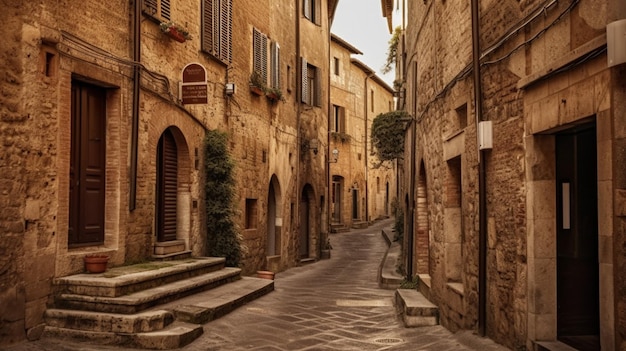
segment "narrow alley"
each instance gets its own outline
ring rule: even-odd
[[[182,349],[190,351],[263,350],[411,350],[464,350],[503,351],[507,349],[487,339],[475,336],[469,330],[454,334],[441,326],[414,328],[405,328],[397,317],[393,302],[394,290],[384,290],[377,287],[378,268],[387,247],[380,230],[391,231],[392,220],[386,220],[375,224],[366,229],[353,229],[349,232],[332,234],[331,243],[333,247],[331,259],[291,269],[276,275],[275,291],[248,304],[219,319],[204,325],[204,332],[201,337]],[[10,347],[6,351],[79,350],[131,350],[116,347],[70,342],[54,339],[43,339],[36,342],[24,343]]]

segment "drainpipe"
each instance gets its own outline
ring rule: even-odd
[[[133,84],[132,107],[131,145],[130,166],[129,203],[129,210],[133,211],[136,207],[137,166],[138,150],[139,107],[140,83],[140,67],[138,64],[141,60],[140,44],[141,34],[141,1],[135,0],[133,19],[134,30],[133,31],[133,60],[135,63],[133,70]]]
[[[364,93],[365,97],[364,112],[364,134],[365,138],[364,143],[364,162],[365,167],[364,171],[365,177],[365,219],[369,227],[369,210],[368,195],[369,187],[368,156],[368,107],[369,103],[368,84],[368,80],[375,75],[375,73],[371,73],[365,77],[364,82]]]
[[[485,186],[486,182],[486,171],[484,159],[484,150],[478,150],[479,182],[478,186],[479,194],[479,244],[478,301],[478,331],[479,335],[484,337],[486,334],[486,326],[487,268],[487,235],[486,190]],[[474,96],[476,124],[477,148],[478,146],[478,128],[479,124],[482,119],[482,87],[480,67],[480,27],[479,23],[480,19],[479,12],[478,0],[471,0],[472,26],[473,64],[474,88]]]
[[[295,187],[295,214],[291,214],[296,223],[292,223],[292,229],[297,241],[299,241],[299,229],[300,215],[299,211],[300,195],[300,166],[301,168],[300,159],[302,136],[300,131],[301,117],[301,104],[302,66],[300,44],[301,46],[300,35],[300,1],[296,0],[295,13],[295,21],[296,28],[295,32],[296,58],[296,110],[296,136],[296,162]],[[296,260],[299,260],[299,253],[296,249]]]
[[[330,167],[330,156],[332,152],[330,142],[331,116],[333,116],[333,107],[331,103],[331,81],[330,72],[327,75],[327,96],[328,94],[327,102],[327,118],[326,143],[327,147],[326,154],[327,155],[324,161],[324,165],[326,173],[326,228],[327,226],[326,237],[321,239],[320,242],[321,248],[324,248],[327,241],[330,236],[331,230],[331,215],[330,211],[331,197],[331,187],[332,183]],[[332,41],[332,33],[331,31],[332,23],[329,22],[328,27],[328,60],[329,64],[328,68],[330,69],[331,45]]]

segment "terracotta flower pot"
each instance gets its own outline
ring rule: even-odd
[[[257,271],[257,277],[260,278],[273,280],[274,278],[275,273],[270,271]]]
[[[184,43],[186,40],[183,34],[178,31],[175,27],[170,27],[168,32],[167,32],[170,37],[179,42]]]
[[[101,273],[106,271],[109,259],[109,255],[99,255],[96,254],[92,255],[88,255],[83,258],[86,271],[90,273]]]

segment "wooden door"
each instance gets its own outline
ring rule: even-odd
[[[300,205],[300,216],[299,239],[299,254],[300,258],[309,258],[309,235],[310,231],[309,227],[310,223],[309,218],[310,211],[309,202],[309,197],[307,193],[307,187],[303,191],[301,200]]]
[[[557,170],[557,335],[560,340],[580,350],[599,350],[598,336],[599,332],[599,290],[598,257],[597,180],[596,132],[595,125],[586,125],[556,136]]]
[[[172,132],[168,129],[162,135],[159,141],[157,151],[158,164],[157,175],[157,240],[160,242],[177,240],[177,201],[178,175],[177,146]]]
[[[103,244],[104,240],[105,192],[106,138],[106,91],[102,88],[75,81],[72,83],[71,106],[71,131],[69,207],[68,245],[72,247]]]

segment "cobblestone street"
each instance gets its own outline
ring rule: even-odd
[[[394,290],[379,289],[377,283],[378,267],[387,247],[381,233],[382,229],[390,230],[391,221],[387,220],[366,228],[343,233],[331,234],[332,253],[331,259],[291,269],[276,275],[275,291],[240,308],[217,320],[204,325],[204,335],[182,349],[187,351],[228,350],[418,350],[464,350],[499,351],[507,349],[487,339],[475,336],[469,331],[453,334],[441,326],[414,328],[405,328],[396,313],[393,303]],[[66,350],[123,350],[125,348],[69,342],[53,339],[21,344],[7,349],[11,351]]]

